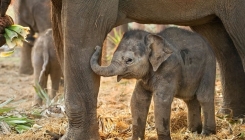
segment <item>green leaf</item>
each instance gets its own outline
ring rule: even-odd
[[[11,116],[5,117],[1,116],[0,119],[0,121],[5,121],[6,123],[13,124],[20,124],[27,123],[31,123],[34,121],[32,120],[31,120],[25,117],[17,117]]]
[[[28,122],[24,120],[9,120],[11,121],[6,121],[7,123],[14,124],[24,124]]]
[[[245,138],[245,133],[243,132],[241,132],[239,136],[240,139]]]
[[[32,124],[34,123],[34,121],[30,119],[25,116],[18,117],[14,116],[0,116],[0,122],[4,122],[8,124],[11,128],[15,130],[19,133],[23,133],[25,131],[30,129]],[[14,108],[10,107],[3,107],[13,100],[13,98],[11,98],[6,101],[0,104],[0,114],[3,114],[4,112],[8,112]]]
[[[118,46],[120,42],[123,35],[123,34],[120,28],[119,30],[113,29],[113,32],[114,36],[110,35],[108,35],[108,40],[111,42],[116,46]]]
[[[0,57],[7,57],[11,56],[14,52],[15,50],[14,49],[10,51],[5,51],[0,53]]]
[[[15,42],[12,42],[12,41],[8,36],[7,34],[4,34],[5,40],[6,38],[6,43],[10,50],[11,49],[12,49],[16,47],[16,46]]]
[[[50,105],[51,104],[51,100],[50,99],[47,92],[43,89],[42,88],[39,83],[35,83],[37,84],[34,86],[35,91],[40,98],[45,101],[47,105]]]
[[[24,38],[27,38],[25,37],[29,34],[30,28],[28,27],[24,27],[20,25],[15,24],[13,25],[12,25],[6,28],[8,29],[15,32],[20,35]]]
[[[15,129],[18,133],[22,133],[32,128],[30,126],[22,125],[17,125],[16,127],[15,125]]]
[[[0,109],[0,115],[6,112],[8,112],[12,110],[13,109],[15,108],[11,107],[3,107],[1,108]]]
[[[13,38],[17,38],[18,36],[18,34],[14,31],[10,30],[7,28],[5,28],[5,33],[9,38],[11,42],[13,39]]]

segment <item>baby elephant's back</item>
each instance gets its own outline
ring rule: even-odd
[[[53,38],[52,33],[52,29],[47,29],[40,37],[40,41],[44,42],[43,43],[43,45],[44,49],[48,50],[50,58],[52,58],[56,56],[55,51],[54,41]]]
[[[40,54],[41,56],[44,53],[47,53],[49,56],[50,61],[55,60],[56,58],[55,49],[54,42],[52,34],[52,29],[48,29],[46,30],[39,35],[34,45],[34,52],[37,53],[43,53],[41,54]]]
[[[194,91],[197,86],[199,85],[199,82],[207,72],[212,74],[215,73],[216,62],[214,54],[211,48],[208,43],[199,34],[183,29],[172,27],[166,29],[160,33],[158,34],[161,36],[165,38],[169,43],[173,45],[175,56],[176,56],[179,63],[182,67],[182,83],[183,91]],[[192,86],[187,86],[189,85],[194,85]]]
[[[193,51],[197,52],[194,54],[202,55],[206,55],[206,53],[213,53],[207,42],[198,34],[194,32],[187,30],[175,27],[172,27],[168,28],[159,33],[159,35],[163,37],[171,43],[177,50],[182,51]]]
[[[47,29],[39,35],[34,44],[32,59],[34,67],[39,67],[43,65],[45,65],[47,73],[51,72],[53,70],[51,69],[56,69],[60,67],[58,61],[55,50],[54,42],[52,34],[52,29]]]
[[[158,34],[159,35],[163,37],[171,44],[172,44],[175,49],[174,52],[175,53],[180,56],[182,60],[184,65],[188,65],[191,64],[196,63],[195,65],[203,66],[202,65],[202,61],[204,64],[206,60],[207,61],[211,60],[215,61],[214,53],[213,52],[207,41],[204,39],[198,34],[194,32],[179,28],[175,27],[171,27],[169,28],[168,28]]]

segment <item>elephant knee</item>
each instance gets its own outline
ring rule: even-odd
[[[73,104],[71,104],[67,102],[66,101],[65,107],[66,105],[66,113],[68,117],[69,121],[69,122],[73,127],[77,127],[77,128],[82,126],[83,125],[84,125],[89,122],[94,122],[91,120],[95,120],[93,121],[97,122],[97,117],[96,108],[94,109],[90,109],[85,107],[87,106],[82,105],[79,103],[77,104],[73,102],[70,102]]]

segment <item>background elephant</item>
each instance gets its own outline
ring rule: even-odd
[[[17,0],[13,3],[15,14],[15,18],[16,24],[19,24],[23,26],[30,27],[30,33],[27,37],[28,43],[27,42],[23,42],[23,46],[21,50],[21,55],[20,70],[20,74],[31,74],[33,73],[33,69],[31,61],[31,52],[33,44],[35,40],[35,36],[34,38],[35,33],[39,33],[49,28],[51,28],[51,5],[50,0]]]
[[[244,12],[245,0],[238,0],[234,1],[228,0],[200,0],[190,1],[168,0],[143,0],[139,1],[133,0],[109,0],[95,1],[75,0],[71,2],[67,0],[52,0],[52,14],[54,37],[57,51],[60,62],[64,71],[64,77],[66,85],[65,97],[66,113],[68,117],[68,130],[62,139],[99,139],[99,133],[95,133],[98,129],[96,108],[98,91],[99,91],[100,79],[90,68],[89,59],[93,53],[95,45],[102,46],[104,40],[107,34],[113,27],[130,22],[137,22],[145,24],[149,23],[162,24],[175,24],[189,26],[196,31],[204,36],[210,43],[214,51],[221,70],[223,91],[224,107],[232,109],[234,117],[245,115],[245,75],[243,65],[245,68],[245,16]]]
[[[55,97],[57,92],[59,88],[59,85],[62,74],[61,68],[58,62],[55,51],[54,42],[52,35],[52,29],[47,29],[39,36],[34,44],[33,48],[32,57],[32,62],[34,69],[35,85],[38,83],[42,88],[46,90],[47,86],[48,75],[49,77],[50,75],[52,85],[52,89],[50,97],[51,99]],[[36,93],[34,96],[34,105],[40,105],[42,104],[42,100]]]
[[[97,46],[96,51],[93,55],[90,61],[91,67],[96,74],[104,76],[117,76],[118,82],[123,78],[129,79],[136,78],[137,82],[131,100],[131,111],[133,119],[133,140],[144,139],[144,136],[146,121],[152,96],[153,95],[154,104],[155,124],[158,136],[158,139],[170,139],[170,120],[171,106],[174,96],[182,99],[186,102],[188,109],[188,127],[190,131],[205,134],[215,134],[216,132],[214,105],[214,95],[216,63],[215,57],[213,51],[206,41],[197,34],[183,29],[171,27],[173,28],[168,28],[156,35],[150,34],[147,32],[139,30],[133,30],[125,33],[117,49],[114,53],[111,63],[108,67],[103,67],[99,66],[98,61],[101,54],[101,47]],[[203,130],[202,131],[201,112],[201,106],[204,116]]]

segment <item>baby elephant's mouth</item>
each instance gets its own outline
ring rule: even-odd
[[[118,75],[117,78],[117,82],[121,82],[119,81],[124,78],[123,77],[122,75]]]
[[[130,77],[130,75],[131,74],[127,73],[123,75],[118,75],[117,78],[117,82],[120,82],[121,79],[130,79],[129,75]]]
[[[131,79],[132,78],[132,74],[130,77],[130,73],[127,73],[123,75],[118,75],[117,78],[117,82],[120,82],[121,79]]]

